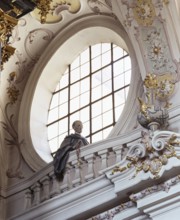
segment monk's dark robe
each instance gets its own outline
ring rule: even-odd
[[[62,180],[64,176],[65,172],[66,165],[69,157],[69,153],[74,150],[75,150],[75,146],[76,146],[78,142],[80,145],[80,147],[89,144],[87,140],[79,134],[73,134],[66,136],[62,143],[60,147],[55,154],[53,163],[54,167],[54,171],[55,175],[58,180]]]

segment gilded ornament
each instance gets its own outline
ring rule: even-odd
[[[79,11],[81,6],[80,1],[81,0],[38,0],[38,3],[37,8],[34,9],[31,13],[32,16],[42,23],[54,23],[58,22],[63,19],[62,18],[61,12],[65,10],[73,14],[78,12]]]
[[[166,74],[158,75],[157,78],[157,83],[158,85],[156,90],[156,94],[157,98],[161,100],[165,100],[165,101],[173,94],[175,87],[175,82],[176,82],[174,78],[171,73],[164,73]]]
[[[144,81],[144,83],[145,87],[149,89],[153,89],[157,88],[157,76],[155,74],[149,73],[148,73]]]
[[[46,21],[47,14],[49,13],[50,9],[50,5],[52,1],[53,0],[38,0],[37,3],[37,9],[39,10],[38,14],[40,15],[40,20],[43,25]]]
[[[174,133],[166,131],[162,131],[155,134],[144,132],[142,132],[142,138],[139,143],[136,144],[130,147],[129,151],[126,156],[124,160],[126,161],[126,165],[120,167],[116,166],[112,171],[112,175],[113,174],[117,172],[123,172],[127,169],[134,167],[136,172],[135,173],[134,177],[141,171],[145,172],[150,172],[153,176],[155,179],[159,178],[159,172],[161,171],[162,167],[168,163],[168,159],[174,157],[175,157],[180,160],[180,156],[176,155],[175,147],[180,147],[180,143],[179,138]],[[139,147],[139,150],[143,151],[143,153],[138,152],[138,154],[136,153],[138,149]],[[147,150],[147,146],[152,150],[149,151]]]
[[[9,45],[6,45],[2,47],[1,52],[2,59],[1,62],[1,68],[3,68],[3,64],[7,62],[9,59],[14,53],[15,52],[15,48]]]
[[[160,171],[162,167],[162,161],[161,163],[160,159],[156,158],[151,161],[149,169],[152,174],[156,176]]]
[[[133,9],[134,16],[136,20],[139,24],[144,26],[148,26],[152,25],[153,22],[156,15],[155,10],[155,9],[151,0],[136,0],[136,5]]]
[[[0,9],[0,34],[1,52],[1,57],[2,55],[1,64],[1,69],[3,68],[3,64],[8,61],[10,57],[14,54],[15,48],[9,45],[8,41],[12,34],[13,28],[17,25],[18,21],[18,20],[12,17],[5,13]]]

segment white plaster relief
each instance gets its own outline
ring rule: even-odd
[[[26,52],[29,57],[32,60],[37,62],[43,50],[48,44],[52,39],[54,35],[53,32],[47,29],[43,28],[38,28],[40,29],[35,29],[29,32],[29,33],[26,38],[24,43],[25,49]]]
[[[148,64],[148,71],[151,72],[157,73],[159,74],[167,72],[175,73],[176,71],[176,67],[174,63],[173,64],[173,59],[171,51],[168,44],[167,35],[163,26],[158,20],[156,20],[151,28],[142,28],[141,31],[142,41],[144,42],[143,47],[144,51],[141,52],[145,54],[146,61]]]
[[[89,6],[93,12],[97,14],[104,13],[111,13],[112,15],[112,5],[110,0],[89,0],[87,1]]]

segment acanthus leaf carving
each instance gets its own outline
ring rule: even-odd
[[[6,137],[5,140],[7,146],[11,147],[14,149],[16,149],[17,155],[18,156],[16,159],[16,165],[12,168],[10,168],[6,171],[7,177],[12,178],[24,178],[24,176],[21,170],[22,155],[21,152],[20,148],[21,146],[24,142],[24,140],[19,141],[19,139],[18,134],[16,130],[13,122],[14,114],[10,114],[9,116],[8,109],[9,108],[14,104],[10,102],[6,104],[4,113],[4,117],[5,121],[1,121],[0,123],[1,123],[3,128],[6,132],[9,137]]]
[[[176,147],[180,148],[180,134],[175,133],[170,131],[159,131],[151,132],[153,131],[148,132],[144,131],[142,133],[142,137],[139,143],[137,143],[131,146],[125,158],[124,159],[124,163],[122,162],[123,165],[121,167],[117,166],[112,170],[112,174],[116,173],[117,172],[123,172],[128,169],[135,167],[135,173],[134,177],[141,171],[145,172],[149,172],[152,174],[153,178],[160,178],[159,174],[163,166],[167,164],[169,159],[170,158],[174,157],[178,159],[180,159],[180,157],[177,153],[177,151]]]

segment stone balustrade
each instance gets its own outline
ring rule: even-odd
[[[53,164],[51,163],[46,166],[43,170],[38,171],[31,179],[29,187],[25,188],[25,211],[45,201],[65,192],[69,191],[73,189],[102,175],[102,171],[111,166],[121,161],[123,157],[123,152],[125,148],[127,148],[130,143],[136,141],[140,138],[140,134],[139,130],[135,130],[131,135],[126,136],[126,135],[113,138],[109,139],[86,146],[81,148],[80,157],[79,161],[75,151],[70,153],[70,157],[67,164],[66,168],[66,172],[63,181],[58,181],[55,176],[53,170]]]

